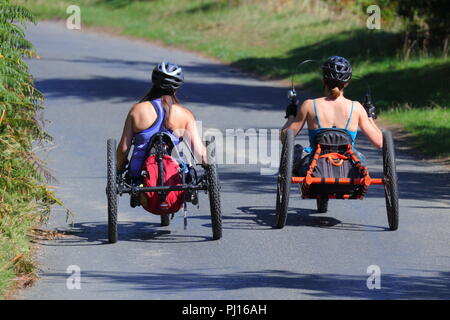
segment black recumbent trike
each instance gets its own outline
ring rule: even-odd
[[[219,240],[222,236],[221,199],[220,192],[220,185],[215,158],[215,142],[211,140],[206,142],[207,154],[207,164],[198,164],[188,144],[185,143],[190,152],[196,164],[189,163],[177,145],[173,143],[171,138],[166,132],[159,132],[153,136],[148,145],[147,158],[154,155],[157,165],[157,184],[151,186],[143,185],[143,179],[149,173],[142,169],[141,177],[135,179],[130,176],[128,167],[122,172],[118,172],[116,160],[116,139],[107,139],[107,183],[106,192],[108,204],[108,237],[110,244],[118,241],[118,196],[125,194],[130,194],[130,207],[140,206],[140,194],[156,192],[163,207],[165,198],[171,191],[184,191],[179,193],[183,198],[178,200],[183,202],[184,220],[185,229],[187,224],[187,201],[198,206],[198,191],[203,191],[208,194],[209,198],[213,240]],[[174,185],[165,184],[164,173],[164,157],[170,157],[178,163],[179,167],[178,172],[181,182]],[[161,220],[161,226],[168,226],[175,213],[159,213]],[[198,166],[203,174],[198,174]]]

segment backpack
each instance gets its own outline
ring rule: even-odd
[[[147,198],[148,199],[147,204],[144,209],[154,214],[171,214],[179,211],[184,201],[185,191],[169,191],[161,198],[159,192],[146,192]],[[179,170],[180,166],[173,158],[167,155],[163,155],[164,179],[164,186],[168,186],[183,185],[182,176]],[[144,179],[144,186],[149,187],[153,187],[158,186],[158,175],[159,177],[157,158],[155,154],[146,159],[142,169],[147,172],[147,176]]]

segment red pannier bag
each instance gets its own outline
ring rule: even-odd
[[[166,193],[165,201],[161,202],[158,192],[146,192],[147,198],[147,205],[143,208],[151,213],[160,215],[163,214],[170,214],[175,213],[180,210],[182,204],[183,206],[185,191],[171,191]],[[180,166],[173,158],[167,155],[163,155],[164,179],[164,186],[171,186],[182,185],[182,176],[179,170]],[[154,187],[158,185],[158,164],[156,159],[156,155],[148,157],[143,166],[143,170],[147,170],[147,175],[144,180],[144,186],[149,187]]]

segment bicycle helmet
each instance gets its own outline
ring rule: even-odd
[[[352,76],[352,68],[348,60],[342,57],[338,56],[332,56],[326,60],[326,61],[322,66],[322,70],[324,79],[337,81],[343,83],[349,82]]]
[[[180,88],[184,81],[184,75],[181,67],[175,64],[168,62],[160,62],[154,69],[152,73],[152,81],[155,86],[159,87],[164,90],[174,91]]]

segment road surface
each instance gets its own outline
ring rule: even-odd
[[[446,170],[399,151],[397,160],[400,189],[400,226],[397,232],[388,232],[383,191],[379,186],[372,187],[364,201],[332,200],[328,214],[316,214],[314,200],[301,200],[293,187],[287,226],[281,230],[273,230],[276,179],[267,164],[223,164],[219,169],[222,186],[223,220],[223,239],[212,242],[207,196],[201,195],[199,210],[190,206],[189,228],[184,231],[182,214],[177,215],[169,227],[159,227],[159,217],[146,213],[142,208],[130,209],[126,195],[119,200],[119,242],[113,245],[107,244],[106,177],[106,139],[112,137],[119,139],[125,117],[132,104],[142,97],[150,85],[150,73],[155,64],[166,59],[184,66],[187,84],[180,90],[180,98],[202,122],[204,129],[234,130],[239,128],[258,133],[279,128],[283,123],[286,89],[280,83],[256,80],[229,67],[195,54],[91,31],[69,31],[62,23],[42,22],[28,29],[28,37],[36,46],[41,59],[28,61],[37,86],[46,96],[45,108],[46,129],[54,138],[53,147],[41,154],[58,179],[57,194],[74,213],[73,226],[66,222],[64,209],[55,207],[48,228],[67,232],[68,236],[60,240],[42,241],[37,255],[40,279],[34,287],[21,291],[16,298],[21,299],[357,299],[379,299],[450,298],[450,176]],[[381,178],[381,154],[360,137],[358,147],[367,157],[371,174]],[[381,272],[381,289],[367,289],[368,267],[376,265]],[[68,289],[67,282],[69,265],[81,270],[81,289]],[[305,145],[306,139],[303,133],[297,140]]]

